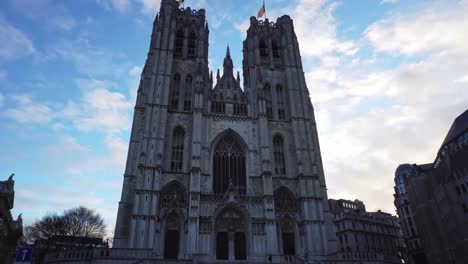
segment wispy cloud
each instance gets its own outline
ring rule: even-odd
[[[9,108],[5,110],[5,115],[10,118],[20,123],[25,124],[46,124],[50,122],[53,118],[53,110],[47,105],[43,103],[39,103],[33,102],[32,97],[26,94],[17,95],[11,96],[11,99],[15,102],[15,106]]]
[[[10,60],[29,55],[35,52],[35,49],[33,43],[29,37],[23,32],[17,28],[10,24],[4,19],[0,18],[0,60]]]

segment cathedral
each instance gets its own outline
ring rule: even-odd
[[[226,51],[222,74],[218,70],[214,77],[208,66],[209,29],[204,10],[180,8],[176,0],[162,0],[160,10],[154,21],[148,55],[141,76],[136,103],[121,198],[119,203],[113,248],[110,252],[145,252],[138,255],[154,260],[174,260],[207,263],[239,262],[244,263],[330,263],[336,251],[336,237],[327,198],[327,193],[313,108],[304,76],[298,42],[291,17],[285,15],[272,22],[251,17],[250,26],[243,44],[242,83],[239,72],[234,72],[229,46]]]

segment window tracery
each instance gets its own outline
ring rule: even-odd
[[[243,148],[236,138],[231,133],[227,133],[216,146],[213,159],[213,188],[215,193],[225,193],[231,183],[241,194],[246,193],[246,174],[245,153]]]
[[[299,208],[297,200],[291,192],[284,187],[279,188],[276,192],[275,190],[274,197],[275,205],[275,209],[277,213],[293,213],[297,212]]]
[[[161,194],[161,208],[173,209],[180,208],[186,208],[188,203],[187,201],[187,194],[184,188],[179,184],[174,183],[169,186],[163,189],[163,190]]]
[[[276,135],[273,140],[274,155],[275,169],[275,174],[277,175],[284,176],[286,173],[285,167],[284,152],[283,140],[281,136],[280,135]]]
[[[184,139],[185,133],[182,127],[178,127],[174,129],[172,143],[172,147],[171,166],[171,170],[176,171],[181,171],[183,166],[183,161],[184,143]]]

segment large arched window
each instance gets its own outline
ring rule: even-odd
[[[180,75],[177,73],[176,73],[173,78],[172,86],[170,92],[169,106],[169,110],[173,111],[177,111],[178,109],[179,96],[180,84]]]
[[[178,127],[174,129],[172,140],[172,145],[171,166],[171,170],[174,171],[181,171],[183,167],[183,161],[184,143],[184,139],[185,133],[182,127]]]
[[[236,137],[231,133],[227,133],[217,144],[214,151],[213,162],[213,189],[215,193],[225,193],[231,183],[239,192],[243,195],[246,191],[246,161],[244,149]]]
[[[281,136],[280,135],[276,135],[273,139],[274,159],[275,174],[278,175],[282,176],[286,174],[285,164],[284,155],[284,151],[283,140]]]
[[[174,49],[174,55],[178,56],[182,56],[183,54],[183,53],[184,33],[182,29],[179,29],[176,33]]]
[[[184,111],[191,111],[191,107],[192,107],[191,103],[192,97],[192,76],[190,75],[189,74],[186,78],[185,82],[185,86],[184,105]]]
[[[271,97],[271,88],[269,83],[266,83],[264,87],[264,95],[266,106],[266,110],[267,118],[272,119],[273,117],[273,111]]]
[[[284,98],[283,89],[281,85],[278,84],[276,87],[277,103],[278,120],[283,120],[285,119],[285,115]]]
[[[195,57],[196,55],[196,35],[194,31],[192,31],[189,33],[188,42],[188,56],[191,57]]]

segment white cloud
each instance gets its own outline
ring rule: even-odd
[[[381,2],[379,3],[384,4],[395,4],[401,1],[399,0],[381,0]]]
[[[308,70],[306,76],[316,111],[322,153],[330,197],[363,200],[370,210],[383,209],[389,212],[394,212],[393,199],[393,178],[396,167],[402,163],[425,163],[433,161],[442,142],[455,117],[467,109],[468,95],[465,80],[468,58],[464,50],[454,40],[445,46],[446,40],[434,43],[434,47],[424,46],[409,48],[401,43],[392,46],[392,52],[404,55],[420,54],[420,60],[409,60],[391,68],[379,68],[380,56],[374,56],[370,59],[341,56],[339,64],[329,63],[322,60],[322,64]],[[373,25],[381,25],[387,22],[385,32],[398,32],[397,28],[402,27],[405,21],[412,24],[407,27],[407,36],[420,36],[422,30],[431,31],[431,27],[417,27],[412,25],[423,25],[427,18],[427,11],[420,15],[409,12],[390,15]],[[447,24],[442,18],[458,25],[463,24],[466,18],[459,16],[455,18],[442,15],[438,23]],[[457,5],[443,10],[442,14],[456,14]],[[386,35],[379,44],[385,45],[383,39],[392,42],[394,35]],[[428,6],[423,10],[434,10],[435,6]],[[396,22],[388,23],[392,18],[397,18]],[[376,45],[375,49],[380,50],[381,46]],[[368,38],[369,28],[365,33]]]
[[[116,92],[111,92],[110,90],[103,88],[97,88],[85,92],[79,104],[72,102],[68,103],[64,110],[64,116],[72,120],[74,126],[83,131],[98,131],[111,134],[122,131],[126,131],[130,128],[131,120],[130,112],[132,104],[123,94]]]
[[[20,30],[11,25],[6,21],[0,18],[0,60],[11,60],[19,57],[26,56],[35,52],[35,49],[31,40]]]
[[[143,67],[141,66],[135,66],[137,65],[134,66],[130,69],[128,73],[130,77],[139,77],[142,73],[142,71]]]
[[[64,31],[68,31],[72,29],[76,26],[76,22],[74,18],[70,15],[60,15],[58,16],[54,16],[49,19],[49,23],[55,27],[59,29]]]
[[[98,4],[104,5],[103,6],[107,9],[113,9],[117,11],[122,13],[127,11],[129,9],[131,2],[130,0],[96,0]]]
[[[358,49],[352,41],[339,41],[336,34],[336,22],[332,12],[339,6],[335,1],[331,3],[326,0],[298,0],[295,8],[290,15],[294,18],[294,25],[300,46],[302,56],[323,56],[335,52],[347,55],[354,55]]]
[[[468,35],[462,32],[468,32],[468,18],[466,15],[468,11],[468,2],[464,1],[444,1],[443,4],[437,3],[408,14],[397,14],[383,20],[378,21],[367,28],[365,35],[369,42],[374,46],[377,51],[408,55],[417,55],[431,52],[448,50],[462,53],[466,56],[468,53]]]
[[[135,0],[138,1],[142,5],[141,9],[143,13],[154,16],[159,10],[161,0]]]
[[[6,109],[5,114],[8,117],[20,123],[27,124],[45,124],[50,122],[53,118],[53,112],[51,108],[45,104],[33,102],[31,96],[23,94],[21,95],[15,95],[11,97],[16,104],[15,107],[10,108]]]
[[[2,107],[4,103],[4,97],[0,92],[0,107]]]

